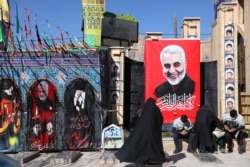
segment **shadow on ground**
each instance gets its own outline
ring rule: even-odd
[[[168,157],[166,162],[162,164],[156,164],[158,165],[154,164],[155,165],[151,164],[129,164],[124,166],[127,167],[177,167],[174,164],[178,161],[183,159],[187,157],[186,156],[184,153],[178,153],[180,154],[175,154]]]

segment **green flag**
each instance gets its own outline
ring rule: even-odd
[[[19,33],[20,26],[18,14],[18,6],[16,2],[16,33]]]
[[[0,28],[0,42],[3,42],[3,33],[1,25]]]

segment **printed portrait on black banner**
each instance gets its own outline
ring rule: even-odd
[[[66,88],[64,99],[64,103],[66,111],[65,112],[65,123],[66,121],[65,130],[64,144],[65,149],[73,150],[90,147],[93,142],[94,134],[94,124],[95,124],[94,120],[95,112],[94,114],[95,108],[95,98],[94,89],[87,80],[81,78],[77,78],[69,83],[69,84]]]
[[[7,78],[4,78],[0,79],[0,92],[1,90],[0,96],[0,152],[2,151],[1,150],[8,151],[18,151],[20,140],[18,135],[20,130],[21,124],[21,106],[20,108],[21,100],[21,92],[17,85],[15,84],[13,80]]]
[[[55,117],[57,109],[58,100],[57,95],[57,91],[55,85],[48,80],[44,79],[36,81],[30,88],[28,95],[28,123],[29,127],[27,136],[28,146],[29,149],[32,150],[42,151],[55,150],[57,140],[55,133],[56,117]]]

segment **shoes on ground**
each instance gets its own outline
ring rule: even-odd
[[[178,149],[177,150],[176,148],[173,152],[173,154],[177,154],[178,153],[182,151]]]
[[[171,161],[171,157],[170,156],[166,151],[165,156],[165,161],[167,162]]]
[[[240,150],[239,153],[239,154],[243,154],[244,152]]]
[[[195,151],[191,149],[187,149],[187,152],[191,153],[195,153]]]
[[[232,147],[231,149],[230,147],[228,150],[228,153],[232,153],[233,151]]]
[[[226,153],[225,149],[221,148],[223,149],[220,149],[221,154],[222,153]]]
[[[244,152],[243,149],[239,147],[238,149],[238,153],[241,154],[245,153]]]
[[[209,153],[205,150],[199,150],[199,153]]]

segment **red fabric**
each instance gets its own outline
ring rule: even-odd
[[[188,39],[179,40],[177,39],[172,40],[161,40],[157,41],[151,40],[146,40],[145,43],[144,59],[145,65],[145,99],[152,97],[156,99],[154,92],[155,88],[160,84],[166,81],[163,75],[161,62],[160,61],[160,53],[165,46],[170,45],[177,45],[181,46],[184,50],[186,55],[187,67],[186,71],[189,76],[195,83],[195,90],[193,94],[195,97],[193,103],[193,109],[178,110],[180,109],[169,111],[161,110],[164,120],[164,124],[170,123],[176,118],[183,114],[185,114],[189,117],[192,122],[194,122],[196,113],[199,108],[200,104],[200,40]]]
[[[28,37],[28,29],[25,21],[24,20],[24,24],[25,36],[27,40]]]
[[[25,13],[28,20],[28,24],[30,25],[30,16],[29,11],[26,7],[25,9]],[[27,27],[27,31],[31,37],[32,34],[32,30],[30,28],[29,32]],[[26,24],[26,23],[25,22],[25,24]]]
[[[58,26],[58,30],[59,29],[62,42],[62,45],[65,46],[65,43],[63,33],[62,31]]]
[[[9,28],[9,47],[11,52],[12,58],[14,56],[14,52],[13,43],[13,35],[12,30],[13,29]]]

